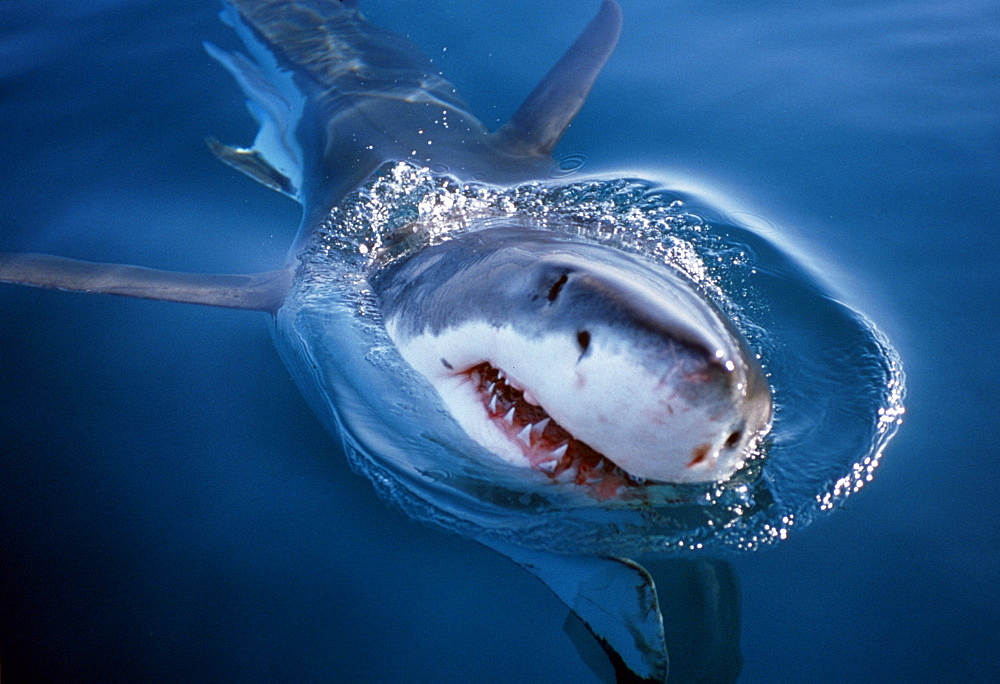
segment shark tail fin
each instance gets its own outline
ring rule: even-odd
[[[507,153],[522,156],[548,156],[585,101],[595,81],[617,44],[622,25],[622,10],[615,0],[604,0],[601,9],[555,66],[549,71],[507,123],[493,134],[496,144]]]
[[[197,274],[165,271],[128,265],[89,262],[42,254],[0,252],[0,282],[83,293],[108,294],[156,300],[198,304],[218,307],[273,312],[279,308],[291,283],[292,275],[290,269],[245,275]]]

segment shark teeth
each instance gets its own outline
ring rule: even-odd
[[[533,425],[529,424],[517,434],[517,438],[527,446],[531,446],[531,440],[532,426]],[[513,409],[510,410],[513,412]]]
[[[584,443],[574,439],[570,433],[551,419],[529,389],[523,389],[507,377],[503,371],[485,362],[465,371],[469,380],[478,391],[487,410],[487,415],[504,435],[519,447],[530,466],[548,476],[553,482],[587,487],[594,496],[602,500],[618,495],[622,487],[642,484]]]
[[[550,474],[554,473],[555,470],[559,464],[560,460],[558,459],[552,459],[540,462],[537,467],[542,471]]]
[[[548,456],[537,463],[538,469],[548,474],[554,474],[562,462],[568,450],[569,443],[568,442],[549,452]]]

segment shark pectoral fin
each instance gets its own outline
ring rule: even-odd
[[[25,253],[0,253],[0,282],[83,293],[106,294],[157,300],[199,304],[218,307],[274,312],[279,308],[290,286],[292,278],[291,269],[244,275],[197,274],[164,271],[128,265],[88,262],[48,255]]]
[[[507,123],[493,134],[496,144],[507,153],[520,156],[549,156],[565,130],[583,105],[597,77],[616,46],[622,28],[622,10],[614,0],[605,0],[599,12],[557,64],[549,71]]]
[[[671,677],[680,682],[738,682],[744,659],[740,648],[741,630],[741,599],[737,571],[727,560],[715,558],[669,558],[650,560],[646,567],[655,580],[658,591],[666,641],[671,657]]]
[[[302,95],[287,83],[281,82],[281,77],[270,76],[243,54],[236,52],[227,52],[206,41],[204,49],[231,74],[247,97],[247,107],[260,126],[252,147],[248,149],[229,147],[212,139],[208,140],[209,147],[220,160],[267,186],[297,199],[302,175],[302,155],[295,138],[295,130],[300,114]]]
[[[266,186],[294,198],[296,194],[296,190],[291,180],[269,164],[257,150],[228,146],[213,138],[207,138],[206,142],[213,153],[217,158],[233,168],[245,174]]]
[[[487,545],[510,558],[543,581],[579,618],[599,642],[611,660],[619,681],[665,682],[668,674],[668,656],[665,645],[663,624],[653,580],[641,566],[627,559],[585,556],[565,556],[539,551],[534,551],[508,544],[481,540]]]

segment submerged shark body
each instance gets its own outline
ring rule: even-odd
[[[640,678],[662,680],[668,672],[662,622],[652,581],[642,567],[617,557],[549,554],[542,543],[490,532],[491,520],[476,500],[483,487],[468,487],[445,506],[426,477],[438,445],[492,461],[487,467],[526,472],[532,482],[581,488],[594,506],[629,499],[648,482],[688,483],[722,481],[741,468],[745,454],[770,426],[771,396],[761,370],[733,326],[680,274],[642,257],[526,221],[478,221],[398,258],[374,259],[363,284],[375,297],[383,330],[397,354],[433,388],[448,421],[440,424],[418,412],[387,433],[381,415],[399,391],[400,376],[371,366],[368,355],[373,345],[339,301],[316,303],[303,272],[317,231],[329,229],[336,208],[387,162],[446,168],[449,179],[508,186],[545,178],[552,165],[550,152],[580,107],[616,43],[621,27],[621,8],[609,0],[508,123],[492,134],[476,119],[423,55],[401,37],[367,24],[353,0],[226,0],[222,18],[237,31],[253,58],[205,46],[238,81],[261,128],[250,149],[209,143],[219,159],[303,204],[303,222],[284,269],[246,276],[177,274],[129,266],[84,263],[46,255],[0,255],[0,281],[263,311],[276,315],[279,349],[320,416],[341,439],[356,465],[377,453],[381,464],[363,468],[383,491],[409,509],[462,532],[508,555],[542,579],[586,623],[618,665]]]

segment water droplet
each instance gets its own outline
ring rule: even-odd
[[[563,156],[557,162],[551,173],[552,177],[565,177],[577,172],[586,164],[587,158],[584,154],[571,153]]]

